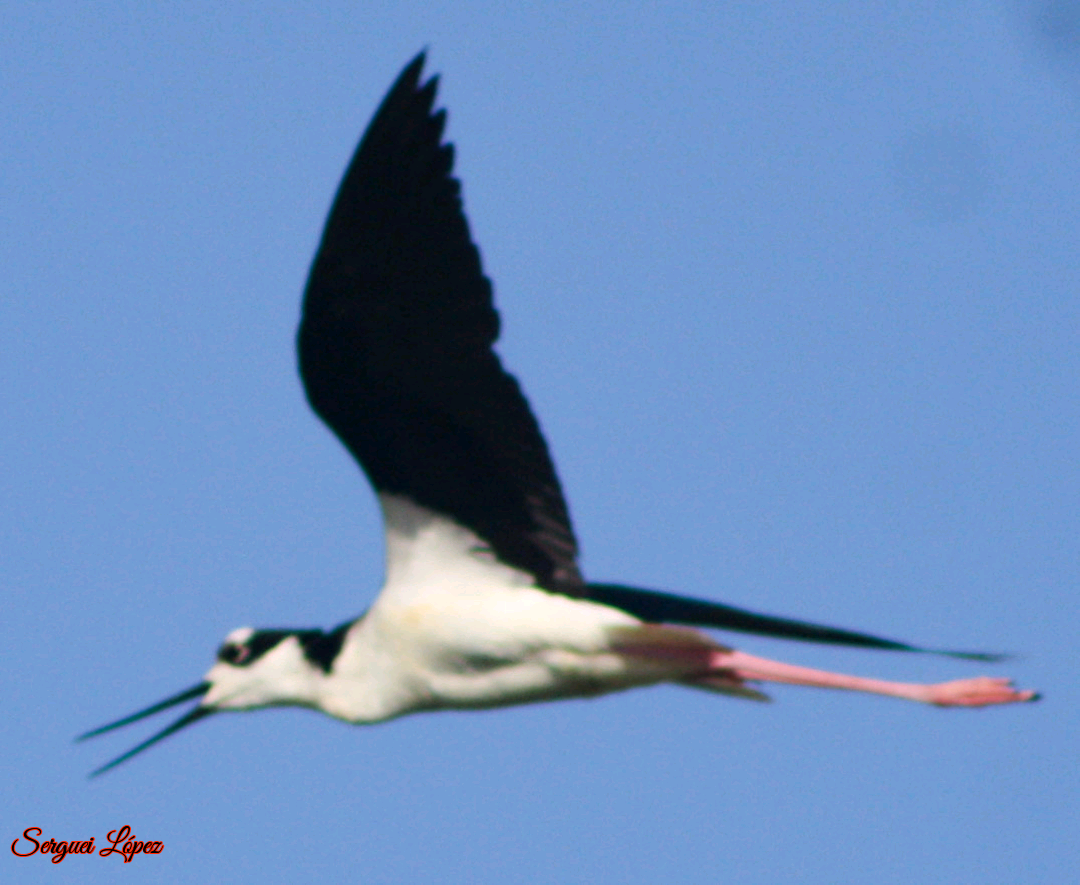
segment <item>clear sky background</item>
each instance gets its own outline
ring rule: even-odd
[[[2,834],[8,844],[30,825],[57,839],[97,838],[124,824],[166,848],[119,871],[116,858],[5,859],[0,877],[19,882],[216,882],[1027,883],[1073,882],[1080,862],[1080,711],[1077,580],[1080,557],[1080,4],[1053,2],[541,4],[511,13],[506,3],[9,3],[0,26],[0,577],[5,597]],[[670,688],[495,712],[425,715],[363,729],[299,709],[214,717],[92,783],[85,774],[159,727],[157,721],[76,746],[73,736],[197,682],[234,626],[331,626],[365,608],[382,581],[381,531],[371,490],[346,453],[306,407],[297,376],[293,341],[302,287],[334,189],[362,130],[400,68],[425,45],[449,114],[468,215],[505,322],[499,350],[536,408],[560,469],[589,574],[935,645],[1018,653],[990,670],[1046,692],[1041,705],[950,712],[879,698],[776,686],[768,706]],[[814,666],[923,682],[978,675],[984,665],[906,655],[838,650],[730,635],[745,650]]]

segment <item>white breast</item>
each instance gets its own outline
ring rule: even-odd
[[[384,589],[356,631],[354,648],[346,649],[336,670],[357,682],[357,701],[344,717],[357,722],[388,718],[418,709],[495,706],[615,690],[663,678],[655,666],[631,661],[612,648],[614,634],[641,623],[621,610],[537,589],[529,575],[498,562],[483,541],[470,531],[401,497],[380,494],[387,530],[387,580]]]

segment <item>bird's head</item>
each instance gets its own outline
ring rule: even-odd
[[[316,706],[320,682],[328,677],[351,622],[342,625],[333,631],[239,628],[230,633],[218,650],[216,662],[200,683],[138,712],[83,734],[76,740],[84,740],[130,724],[187,701],[199,699],[197,705],[176,721],[137,746],[94,771],[91,776],[99,775],[123,762],[164,738],[216,712],[232,710],[247,710],[272,706]]]

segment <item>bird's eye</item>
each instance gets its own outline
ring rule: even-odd
[[[235,643],[226,643],[219,649],[217,657],[219,661],[238,666],[242,665],[250,655],[250,651],[246,646]]]

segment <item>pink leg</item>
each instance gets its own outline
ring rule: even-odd
[[[961,706],[981,706],[1039,699],[1037,693],[1031,690],[1017,691],[1011,687],[1011,680],[1004,678],[979,677],[929,685],[893,682],[847,675],[786,664],[732,650],[724,650],[712,653],[710,660],[711,668],[731,673],[738,680],[763,681],[868,692],[933,704],[944,707]]]

